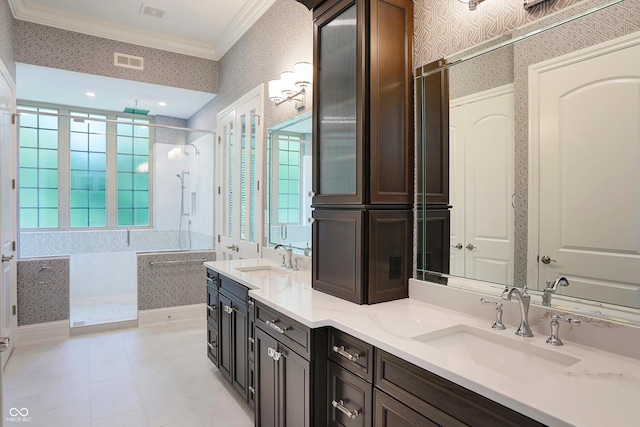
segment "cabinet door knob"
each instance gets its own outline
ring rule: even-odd
[[[282,356],[282,353],[275,350],[274,348],[268,347],[267,350],[267,355],[275,361],[277,362]]]
[[[473,244],[469,243],[466,247],[466,249],[470,250],[474,250],[476,248]]]
[[[359,410],[351,410],[347,409],[344,405],[344,402],[341,400],[335,401],[337,400],[332,400],[332,403],[333,407],[337,409],[351,419],[355,419],[359,414]]]
[[[232,314],[234,310],[235,309],[227,305],[226,304],[223,308],[223,311],[229,314]]]

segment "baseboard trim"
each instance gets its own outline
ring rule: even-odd
[[[202,319],[203,321],[206,320],[206,315],[205,304],[195,304],[190,305],[160,308],[156,309],[142,310],[138,312],[138,325],[141,326],[177,321]]]
[[[116,322],[110,322],[99,324],[89,325],[75,326],[71,327],[70,331],[70,335],[72,336],[95,333],[106,332],[123,329],[136,328],[138,324],[137,318],[132,320],[128,320]]]
[[[61,320],[63,321],[58,321],[19,326],[16,333],[16,340],[18,345],[38,341],[59,338],[66,338],[70,336],[70,331],[69,320]]]

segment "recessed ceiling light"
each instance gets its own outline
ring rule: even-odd
[[[163,101],[159,101],[161,102],[158,102],[158,105],[163,107],[167,105],[167,103]]]
[[[90,97],[94,97],[97,95],[93,92],[86,92],[86,96]]]

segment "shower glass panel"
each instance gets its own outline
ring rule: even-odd
[[[71,327],[135,320],[140,306],[139,275],[146,268],[152,282],[156,276],[169,277],[177,266],[196,265],[191,258],[182,255],[177,262],[172,254],[192,250],[212,250],[214,242],[213,198],[214,194],[214,133],[184,128],[156,125],[153,117],[112,112],[84,111],[80,108],[24,105],[20,107],[19,165],[20,211],[19,255],[21,259],[40,258],[45,266],[47,257],[65,257],[69,259],[69,318]],[[139,265],[142,253],[163,252],[161,266]],[[175,281],[168,295],[180,292],[180,280]],[[37,285],[25,283],[26,287]]]

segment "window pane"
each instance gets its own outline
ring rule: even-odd
[[[44,168],[50,168],[55,169],[58,165],[58,155],[57,150],[45,150],[41,149],[39,152],[39,167]]]
[[[118,216],[117,225],[120,226],[129,226],[133,225],[133,210],[131,209],[125,209],[119,208],[118,211]]]
[[[118,190],[132,190],[133,188],[133,175],[129,173],[118,173],[118,182],[117,184]]]
[[[149,184],[149,175],[147,174],[139,174],[137,173],[133,175],[134,177],[134,189],[137,190],[148,190]]]
[[[38,150],[33,148],[20,148],[19,152],[20,158],[20,167],[30,167],[37,168],[38,164]]]
[[[87,208],[89,205],[89,197],[88,199],[89,192],[86,190],[71,190],[70,195],[70,206],[73,208]]]
[[[95,152],[106,152],[106,135],[102,135],[91,134],[89,137],[89,150]]]
[[[102,121],[88,121],[89,131],[90,133],[95,134],[102,134],[102,135],[106,134],[106,122]],[[105,116],[95,115],[91,115],[91,117],[102,118],[106,118]]]
[[[20,208],[20,228],[38,228],[38,210],[35,208]]]
[[[106,154],[102,153],[89,153],[89,169],[95,171],[106,171]]]
[[[42,188],[58,188],[58,171],[54,169],[39,169],[39,186]]]
[[[89,188],[93,190],[106,190],[106,172],[102,171],[103,172],[97,172],[91,171],[93,172],[89,172],[90,186]]]
[[[88,168],[88,161],[89,157],[87,152],[75,151],[70,152],[70,166],[72,170],[82,170],[86,171]]]
[[[24,113],[20,113],[19,122],[21,128],[24,127],[30,127],[34,128],[38,126],[38,117],[36,114]],[[20,109],[25,110],[28,108],[26,107],[20,107]],[[29,108],[29,110],[31,110],[35,111],[37,109],[33,108]]]
[[[134,135],[137,137],[149,138],[149,127],[145,125],[137,125],[135,126],[134,127]],[[136,123],[142,123],[147,124],[150,122],[147,120],[135,120]]]
[[[84,209],[72,208],[70,212],[70,227],[88,227],[88,209]]]
[[[89,206],[92,208],[106,208],[106,191],[96,190],[89,192]]]
[[[50,129],[57,130],[58,128],[58,118],[54,116],[48,116],[40,115],[39,118],[39,127],[43,129]],[[48,110],[49,111],[47,112],[57,113],[57,110]],[[43,112],[48,111],[43,109],[42,109],[39,110]]]
[[[58,205],[58,193],[57,189],[39,189],[39,206],[46,208],[56,208]]]
[[[27,187],[38,187],[38,170],[29,168],[20,168],[20,173],[19,177],[20,181],[20,186],[24,188]]]
[[[20,207],[38,208],[38,189],[30,189],[20,188]]]
[[[121,154],[133,154],[133,142],[132,138],[128,137],[126,137],[118,136],[117,141],[117,152]]]
[[[71,115],[79,117],[79,119],[70,119],[70,131],[75,132],[86,133],[88,130],[88,123],[83,119],[87,117],[87,114],[77,113],[73,113],[72,111]]]
[[[145,226],[149,225],[149,220],[148,209],[137,209],[133,212],[135,212],[135,218],[134,225],[141,226]]]
[[[129,191],[118,191],[118,206],[121,208],[128,208],[133,207],[133,192]]]
[[[72,189],[89,189],[89,180],[86,171],[70,171],[70,185]]]
[[[134,141],[134,153],[138,155],[148,155],[149,151],[149,139],[147,138],[135,138]]]
[[[58,228],[58,208],[46,208],[39,210],[39,227],[44,228]]]
[[[106,209],[89,209],[89,227],[106,227]]]
[[[149,204],[149,200],[148,193],[147,191],[134,191],[134,206],[137,208],[148,208]]]
[[[70,149],[77,151],[87,151],[88,147],[88,141],[87,134],[71,132],[70,137]]]
[[[118,171],[121,172],[133,172],[133,156],[119,154],[117,157],[118,167]]]
[[[117,135],[122,136],[133,136],[133,127],[132,125],[124,124],[119,123],[117,126]],[[125,119],[119,118],[118,121],[122,121]]]
[[[38,139],[38,133],[37,129],[25,128],[21,128],[19,136],[20,140],[20,147],[37,147]]]
[[[57,149],[58,145],[58,132],[55,130],[39,130],[39,139],[38,143],[40,148]]]

